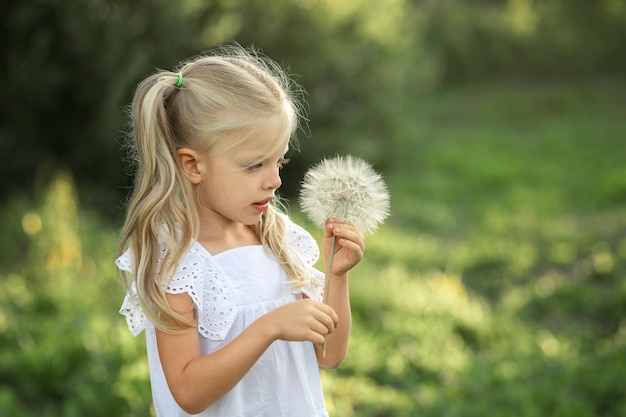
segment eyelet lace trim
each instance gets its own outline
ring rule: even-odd
[[[211,340],[224,340],[234,321],[238,311],[235,302],[236,298],[226,279],[222,275],[211,256],[198,242],[194,242],[191,248],[181,261],[166,291],[172,294],[188,293],[196,307],[198,318],[198,331],[204,337]],[[294,290],[294,292],[302,292],[311,298],[322,300],[324,275],[313,267],[319,258],[319,250],[317,244],[311,235],[301,227],[293,223],[287,217],[287,240],[311,277],[311,284],[305,287]],[[120,312],[126,319],[129,328],[133,335],[137,336],[145,329],[147,320],[136,300],[136,288],[134,282],[131,287],[132,295],[127,294],[121,307]],[[130,251],[127,251],[115,261],[119,269],[132,273],[132,261]]]

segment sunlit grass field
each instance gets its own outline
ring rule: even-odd
[[[361,132],[318,132],[311,135],[335,135],[342,149],[373,161],[388,183],[392,197],[392,217],[368,242],[366,257],[352,274],[351,287],[354,320],[349,356],[339,370],[323,371],[328,410],[336,417],[431,416],[550,416],[585,417],[626,415],[623,381],[626,376],[626,103],[626,81],[596,80],[576,83],[484,85],[454,89],[431,97],[405,97],[392,104],[389,136],[370,140],[365,148],[345,138],[362,137]],[[14,416],[149,416],[151,401],[142,336],[134,340],[117,310],[124,293],[113,266],[117,230],[81,206],[70,175],[59,173],[35,201],[17,198],[0,208],[0,415]],[[293,201],[294,217],[307,225]]]

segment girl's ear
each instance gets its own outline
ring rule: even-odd
[[[184,175],[192,184],[199,184],[202,179],[202,167],[198,155],[194,150],[187,148],[182,148],[177,151],[177,156]]]

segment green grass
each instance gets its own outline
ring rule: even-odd
[[[626,201],[626,169],[624,164],[626,123],[623,119],[626,91],[622,84],[612,84],[596,81],[585,85],[511,86],[482,86],[460,91],[451,91],[443,95],[402,106],[406,113],[393,140],[394,149],[393,164],[389,180],[399,200],[396,209],[404,218],[413,219],[414,206],[410,201],[443,205],[455,218],[434,226],[450,226],[454,229],[464,228],[463,220],[474,220],[488,212],[490,208],[527,209],[546,215],[595,210],[618,206]],[[432,223],[418,217],[417,225]]]
[[[365,149],[344,140],[340,147],[373,161],[386,178],[392,195],[392,218],[368,240],[366,256],[350,277],[354,325],[348,359],[337,371],[322,371],[330,415],[346,417],[421,416],[529,416],[606,417],[626,414],[626,402],[620,394],[626,369],[626,169],[626,121],[626,81],[595,80],[574,84],[473,86],[426,97],[406,97],[392,104],[395,110],[388,137],[368,140]],[[114,268],[115,231],[78,205],[69,177],[59,176],[39,202],[15,200],[0,209],[0,217],[7,226],[0,229],[0,409],[14,416],[149,416],[150,397],[142,338],[133,339],[117,311],[123,292]],[[335,132],[336,138],[359,137],[365,132]]]
[[[333,378],[344,382],[331,397],[339,404],[337,415],[397,416],[548,415],[606,416],[623,414],[626,404],[618,399],[619,375],[626,374],[623,357],[626,350],[626,285],[624,281],[626,254],[626,139],[626,83],[597,80],[578,84],[476,86],[397,103],[396,129],[370,154],[387,178],[392,195],[392,216],[386,227],[369,239],[365,263],[354,273],[352,288],[356,327],[349,359]],[[372,387],[383,388],[378,397]],[[355,398],[347,405],[344,395]]]

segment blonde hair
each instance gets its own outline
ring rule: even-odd
[[[276,63],[255,50],[230,45],[182,63],[177,72],[159,71],[149,76],[138,85],[129,111],[131,126],[129,147],[132,160],[136,165],[135,183],[120,238],[119,255],[129,248],[132,259],[133,277],[123,276],[128,286],[135,282],[138,302],[147,318],[158,328],[168,331],[193,326],[169,307],[166,298],[166,289],[178,264],[199,232],[199,203],[193,186],[184,176],[176,154],[177,149],[184,147],[207,153],[218,144],[223,145],[228,137],[228,147],[234,147],[249,138],[243,132],[263,130],[277,132],[277,140],[284,146],[284,140],[294,141],[299,122],[305,115],[299,96],[303,90]],[[277,206],[271,206],[254,228],[263,246],[270,251],[296,286],[306,285],[309,279],[286,242],[286,226]],[[180,74],[183,80],[182,85],[177,86]]]

